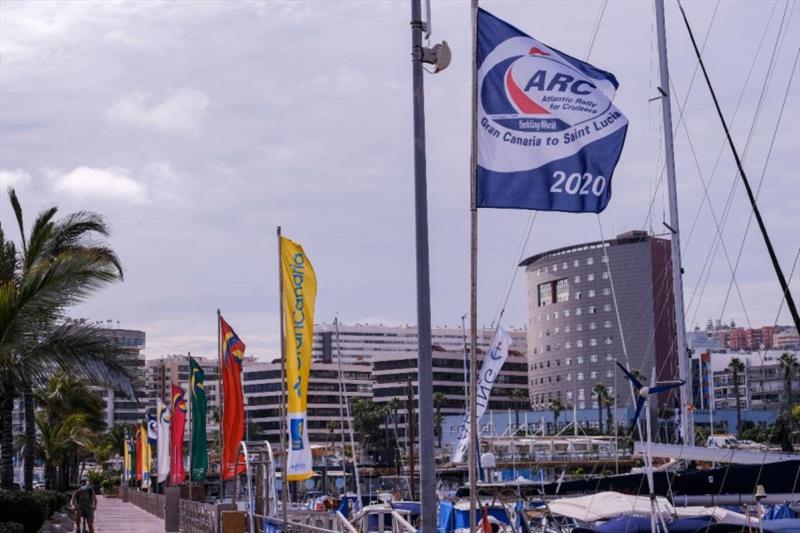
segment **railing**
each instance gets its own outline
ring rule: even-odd
[[[274,531],[304,532],[314,533],[358,533],[357,529],[339,512],[324,512],[305,510],[287,510],[288,526],[284,526],[283,519],[276,517],[265,517],[254,513],[254,518],[265,525],[263,532]],[[408,533],[416,533],[413,529]]]
[[[136,490],[130,490],[128,497],[130,502],[151,514],[152,514],[163,519],[165,515],[165,498],[163,494],[158,494],[143,492]]]
[[[181,499],[179,505],[179,526],[181,533],[216,533],[216,520],[217,512],[214,504],[210,504],[188,500]]]

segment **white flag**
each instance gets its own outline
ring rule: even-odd
[[[157,476],[159,484],[166,481],[170,472],[170,411],[160,398],[157,401],[157,463]]]
[[[477,396],[477,420],[479,421],[488,406],[489,399],[494,382],[499,374],[502,367],[508,356],[508,350],[512,342],[510,335],[502,327],[498,326],[494,334],[487,354],[484,360],[478,376],[476,391],[471,392]],[[465,454],[469,446],[470,424],[469,412],[466,412],[459,436],[459,440],[450,461],[454,463],[462,462]]]

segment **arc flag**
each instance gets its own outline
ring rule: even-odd
[[[141,480],[141,488],[146,488],[150,487],[151,482],[152,452],[148,438],[148,430],[145,424],[139,425],[139,433],[137,445],[137,480]]]
[[[190,470],[191,481],[201,481],[205,479],[208,463],[207,439],[206,430],[207,402],[204,386],[204,372],[195,359],[189,357],[190,375],[191,407],[191,443]]]
[[[125,431],[123,445],[123,465],[122,480],[126,483],[131,480],[132,476],[131,474],[132,466],[132,452],[131,448],[130,437],[127,428]]]
[[[171,407],[172,413],[170,440],[170,480],[172,485],[177,485],[185,481],[185,474],[183,452],[183,443],[187,410],[187,404],[183,388],[174,384],[171,385],[172,395]]]
[[[315,302],[317,287],[315,272],[302,247],[298,243],[286,238],[280,237],[280,249],[281,279],[283,298],[285,349],[284,357],[287,383],[287,419],[288,441],[287,480],[304,480],[312,477],[312,457],[307,430],[307,398],[311,361]]]
[[[223,387],[223,439],[222,464],[223,480],[233,479],[235,475],[245,473],[244,460],[241,461],[238,469],[235,467],[241,441],[244,434],[244,407],[243,392],[241,380],[242,364],[246,346],[236,334],[229,324],[219,315],[221,354],[221,368]]]
[[[482,363],[478,376],[476,389],[477,399],[477,418],[479,422],[487,407],[494,382],[501,370],[508,356],[508,350],[512,343],[512,338],[502,327],[498,326],[492,338],[489,349]],[[470,424],[469,412],[466,412],[459,436],[459,440],[452,454],[451,462],[456,463],[461,462],[469,446]]]
[[[157,479],[158,483],[163,483],[168,479],[170,471],[170,426],[171,416],[169,408],[163,402],[160,398],[157,401],[156,415],[157,421]]]
[[[478,107],[476,115],[477,157],[477,207],[600,213],[608,204],[611,194],[611,179],[624,145],[628,120],[612,102],[619,83],[613,75],[550,47],[484,10],[479,8],[477,35],[477,81]]]

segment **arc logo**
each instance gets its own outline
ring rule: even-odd
[[[594,80],[588,78],[572,65],[555,54],[534,45],[525,55],[517,55],[499,61],[488,69],[480,85],[482,96],[481,101],[487,118],[505,128],[526,132],[559,132],[576,126],[600,116],[609,110],[611,102],[597,86]]]

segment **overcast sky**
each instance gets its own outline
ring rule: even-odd
[[[41,208],[57,204],[63,213],[85,208],[103,213],[114,230],[111,243],[123,260],[127,278],[72,313],[147,331],[147,357],[180,352],[215,353],[215,311],[219,306],[255,356],[274,356],[278,342],[275,228],[303,244],[318,273],[317,322],[326,322],[404,324],[416,323],[415,291],[409,2],[55,2],[0,2],[0,184],[18,188],[29,223]],[[800,5],[794,1],[723,2],[718,5],[705,50],[709,70],[739,149],[743,154],[774,49],[774,65],[744,164],[755,189],[763,177],[759,203],[787,277],[800,247],[800,72],[789,85],[800,41]],[[675,137],[688,325],[702,324],[710,317],[756,326],[775,323],[781,294],[755,221],[751,224],[736,275],[747,313],[734,292],[722,310],[731,274],[721,247],[715,255],[702,298],[697,287],[717,232],[700,180],[711,181],[710,200],[719,220],[736,177],[733,160],[726,146],[711,177],[724,137],[702,77],[698,76],[687,101],[685,119],[698,164],[681,125]],[[454,54],[451,66],[442,73],[425,76],[426,92],[433,323],[456,326],[469,304],[468,256],[470,23],[468,2],[434,2],[432,41],[448,40]],[[613,181],[613,198],[601,218],[606,238],[634,228],[662,232],[667,190],[658,181],[663,160],[659,101],[654,101],[658,76],[652,1],[608,2],[589,60],[619,78],[616,104],[630,119],[628,139]],[[482,6],[553,47],[580,58],[586,57],[602,2],[485,2]],[[480,322],[491,323],[515,262],[529,215],[526,211],[480,211]],[[596,215],[539,213],[525,254],[601,238]],[[696,63],[675,2],[666,4],[669,60],[677,103],[673,107],[675,125]],[[731,262],[735,262],[750,213],[743,187],[738,183],[722,233]],[[704,40],[716,2],[685,2],[698,40]],[[524,280],[519,275],[503,323],[518,326],[525,324]],[[0,220],[15,239],[7,198],[0,199]],[[766,171],[764,166],[777,123],[777,134]],[[788,89],[788,97],[780,124],[777,117]],[[791,289],[800,297],[797,272]],[[785,307],[779,322],[790,323]],[[758,52],[748,85],[744,82]]]

